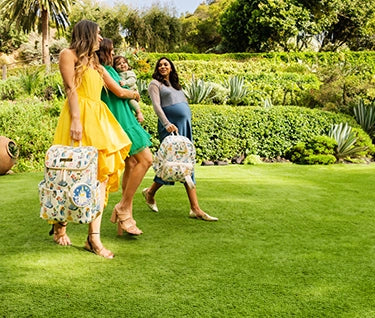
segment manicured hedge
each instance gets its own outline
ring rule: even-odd
[[[51,144],[62,102],[55,103],[50,103],[42,102],[37,99],[30,98],[25,100],[14,102],[0,102],[0,135],[3,135],[15,141],[20,150],[18,163],[15,167],[14,171],[22,171],[43,170],[44,154]]]
[[[347,122],[354,127],[358,126],[352,117],[340,114],[293,106],[274,107],[270,108],[199,105],[191,105],[193,116],[192,125],[198,160],[230,159],[242,153],[260,155],[261,157],[272,158],[285,155],[286,151],[300,141],[308,141],[311,137],[329,133],[332,123]],[[145,127],[154,137],[154,151],[158,145],[156,138],[157,129],[156,124],[156,118],[151,106],[144,106],[143,110],[146,120]]]
[[[269,108],[196,105],[191,105],[193,116],[193,130],[198,162],[203,160],[230,159],[242,153],[249,154],[256,154],[262,157],[273,158],[279,156],[283,157],[288,149],[301,141],[308,141],[311,137],[327,133],[333,123],[348,122],[353,126],[357,126],[353,118],[344,115],[292,106],[275,107]],[[0,135],[4,135],[14,140],[20,148],[19,164],[14,169],[19,171],[42,170],[45,152],[52,143],[54,131],[62,102],[50,103],[44,103],[31,99],[26,101],[8,102],[0,102]],[[157,119],[151,106],[143,105],[142,107],[145,119],[144,127],[151,134],[153,143],[152,151],[156,150],[159,144],[157,133]]]
[[[260,59],[272,60],[277,63],[284,62],[282,63],[301,62],[309,64],[337,64],[346,61],[358,64],[369,64],[374,70],[375,66],[375,51],[360,51],[358,52],[346,51],[344,52],[281,52],[259,53],[238,53],[216,54],[203,54],[181,53],[147,53],[145,55],[150,62],[154,62],[163,56],[166,56],[174,61],[194,60],[209,61],[229,61],[227,60],[242,61]]]

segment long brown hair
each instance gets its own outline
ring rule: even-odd
[[[162,57],[157,61],[152,78],[157,80],[167,86],[169,86],[169,84],[159,72],[158,67],[159,69],[159,63],[164,59],[168,61],[171,67],[171,71],[169,75],[169,81],[173,88],[177,90],[181,90],[182,88],[179,82],[179,78],[175,67],[172,61],[166,57]]]
[[[101,76],[103,76],[103,72],[101,68],[97,57],[94,50],[97,43],[97,34],[99,27],[97,23],[87,20],[82,20],[76,24],[73,29],[71,43],[69,48],[75,51],[78,60],[75,66],[75,84],[77,87],[81,84],[83,74],[85,70],[85,66],[91,66],[98,71]],[[87,64],[83,62],[87,58]]]
[[[113,58],[112,54],[113,46],[113,41],[107,38],[103,38],[103,40],[101,41],[99,50],[96,52],[98,56],[99,60],[100,63],[104,65],[108,65],[112,66],[113,64]]]

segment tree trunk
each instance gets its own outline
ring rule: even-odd
[[[46,72],[50,72],[50,63],[49,42],[49,22],[48,11],[43,8],[42,9],[42,52],[43,64],[45,64],[46,68]]]

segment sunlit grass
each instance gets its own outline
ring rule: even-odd
[[[197,167],[198,193],[201,206],[210,214],[221,218],[216,224],[188,218],[188,201],[182,185],[162,188],[156,197],[160,213],[150,212],[144,203],[140,190],[152,182],[152,170],[148,173],[135,198],[134,213],[137,223],[144,233],[141,237],[116,236],[116,225],[109,222],[111,210],[120,197],[120,193],[111,194],[102,225],[102,239],[106,247],[115,252],[115,260],[106,260],[84,250],[83,245],[87,235],[87,226],[71,224],[67,228],[74,246],[63,247],[56,245],[48,235],[49,225],[39,218],[37,184],[42,178],[41,172],[0,176],[0,235],[2,250],[0,258],[0,317],[263,317],[375,317],[375,250],[374,201],[375,165],[300,166],[289,164],[266,164],[257,166],[243,166]]]

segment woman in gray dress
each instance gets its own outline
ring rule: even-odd
[[[181,87],[175,67],[172,61],[165,57],[161,57],[157,62],[152,77],[153,79],[149,85],[148,91],[153,105],[154,110],[158,117],[158,130],[160,142],[167,136],[173,132],[177,132],[181,135],[186,137],[193,141],[192,135],[191,118],[191,111]],[[218,218],[210,216],[200,208],[195,187],[192,190],[185,182],[184,184],[190,203],[190,210],[189,217],[200,219],[207,221],[217,221]],[[147,204],[152,211],[159,212],[154,197],[157,191],[165,184],[171,185],[171,182],[166,182],[156,176],[153,183],[149,188],[145,188],[142,192],[145,198]],[[195,182],[194,173],[192,177],[194,184]]]

